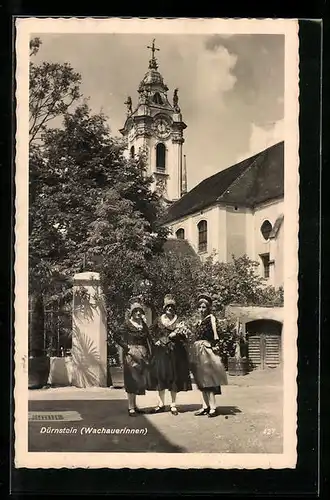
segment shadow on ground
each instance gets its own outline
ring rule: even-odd
[[[241,413],[241,410],[236,406],[225,406],[217,405],[217,415],[221,416],[232,415],[236,415],[237,413]],[[177,405],[178,410],[182,413],[190,412],[194,412],[200,409],[202,405],[198,404],[192,404],[190,405]]]
[[[142,415],[130,417],[127,411],[127,402],[123,400],[113,400],[91,401],[82,400],[78,401],[29,401],[29,411],[77,411],[82,417],[82,421],[72,422],[29,422],[28,441],[28,452],[145,452],[178,453],[187,451],[182,447],[176,446],[168,440]],[[86,434],[81,428],[98,429],[119,429],[119,433],[94,433]],[[139,429],[144,430],[144,434],[132,434],[126,433],[125,429]],[[62,429],[63,434],[55,433],[54,429]],[[48,429],[52,432],[42,432],[42,428]],[[77,431],[67,433],[65,429]],[[121,428],[125,431],[120,434]]]

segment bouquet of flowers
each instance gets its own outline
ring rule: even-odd
[[[190,332],[190,330],[184,321],[181,321],[176,327],[174,331],[171,333],[175,334],[175,337],[179,337],[184,340],[187,340],[189,336]]]

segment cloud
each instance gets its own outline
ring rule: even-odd
[[[222,46],[218,46],[215,50],[204,50],[200,52],[197,62],[196,95],[196,101],[200,104],[209,108],[218,108],[222,105],[224,94],[232,89],[237,81],[232,71],[235,66],[237,60],[237,56],[230,54],[228,50]]]
[[[232,70],[236,64],[237,56],[230,54],[227,49],[222,46],[218,46],[215,51],[205,51],[199,60],[198,71],[205,76],[206,82],[205,81],[208,90],[216,94],[228,91],[232,89],[236,81],[236,77],[232,74]]]
[[[269,147],[275,144],[284,140],[284,121],[283,119],[264,127],[260,127],[253,123],[251,125],[251,134],[250,139],[249,148],[244,154],[240,154],[238,158],[237,157],[237,162],[241,161],[252,156]]]
[[[179,88],[183,106],[185,110],[191,111],[194,115],[198,114],[201,119],[200,114],[205,116],[209,113],[221,108],[223,101],[223,94],[231,90],[234,86],[236,82],[236,77],[233,72],[237,59],[236,55],[232,54],[224,47],[220,45],[211,50],[207,46],[208,37],[193,36],[189,35],[175,38],[167,49],[166,55],[172,66],[165,71],[165,67],[161,64],[161,72],[164,68],[164,78],[171,87],[171,80],[173,80],[173,85]],[[172,72],[175,64],[175,69],[172,79],[168,69]]]
[[[269,120],[274,122],[283,118],[284,112],[283,100],[284,92],[284,35],[248,35],[235,35],[229,38],[217,35],[208,38],[204,44],[210,52],[216,52],[219,46],[226,50],[230,56],[236,57],[236,62],[231,71],[236,80],[234,89],[228,96],[230,107],[237,101],[240,101],[241,105],[249,108],[250,121],[261,127]]]

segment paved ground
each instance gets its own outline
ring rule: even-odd
[[[205,417],[195,417],[193,412],[200,407],[200,392],[196,390],[179,394],[177,403],[180,414],[176,417],[167,412],[162,414],[146,414],[133,418],[128,416],[125,392],[120,388],[115,389],[103,388],[81,389],[75,388],[55,388],[29,391],[29,411],[77,411],[82,417],[81,422],[29,422],[29,451],[84,452],[170,452],[259,453],[282,453],[282,375],[280,369],[251,372],[248,376],[229,377],[229,385],[223,388],[223,394],[217,397],[219,416],[212,419]],[[138,397],[138,405],[149,411],[156,403],[156,393],[148,392],[146,396]],[[82,428],[100,430],[101,434],[86,434]],[[56,434],[52,429],[66,429],[70,433]],[[141,429],[141,434],[128,434],[129,429]],[[42,428],[49,429],[51,433],[41,432]]]

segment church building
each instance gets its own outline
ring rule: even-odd
[[[123,127],[120,131],[127,143],[127,155],[133,156],[143,151],[147,160],[148,174],[154,177],[154,188],[160,191],[168,207],[164,222],[171,230],[171,238],[180,240],[191,247],[202,260],[212,255],[221,262],[229,262],[232,258],[246,255],[260,264],[259,271],[269,284],[277,288],[283,285],[283,238],[284,168],[284,141],[276,144],[257,154],[223,170],[204,180],[187,193],[187,173],[185,157],[183,152],[185,124],[179,104],[178,90],[174,89],[171,102],[168,96],[169,89],[159,71],[155,53],[157,49],[153,40],[148,69],[138,88],[138,101],[135,107],[130,96],[127,100],[127,117]]]
[[[120,131],[127,143],[127,154],[133,157],[140,152],[144,153],[148,167],[148,175],[152,175],[154,179],[154,187],[162,193],[164,199],[169,202],[179,199],[186,191],[186,178],[182,150],[184,141],[183,132],[187,125],[182,121],[182,116],[178,101],[178,89],[174,89],[172,102],[169,101],[167,94],[169,90],[162,76],[158,70],[158,65],[155,56],[156,47],[153,40],[151,48],[152,54],[148,69],[138,88],[138,103],[134,109],[131,97],[126,100],[127,110],[127,116],[124,126]]]
[[[222,262],[229,262],[233,256],[238,257],[244,255],[259,263],[259,271],[269,284],[277,288],[283,285],[283,232],[284,174],[284,143],[281,142],[239,163],[221,171],[204,180],[184,196],[169,207],[165,221],[176,238],[187,239],[202,259],[215,253],[215,258]]]

